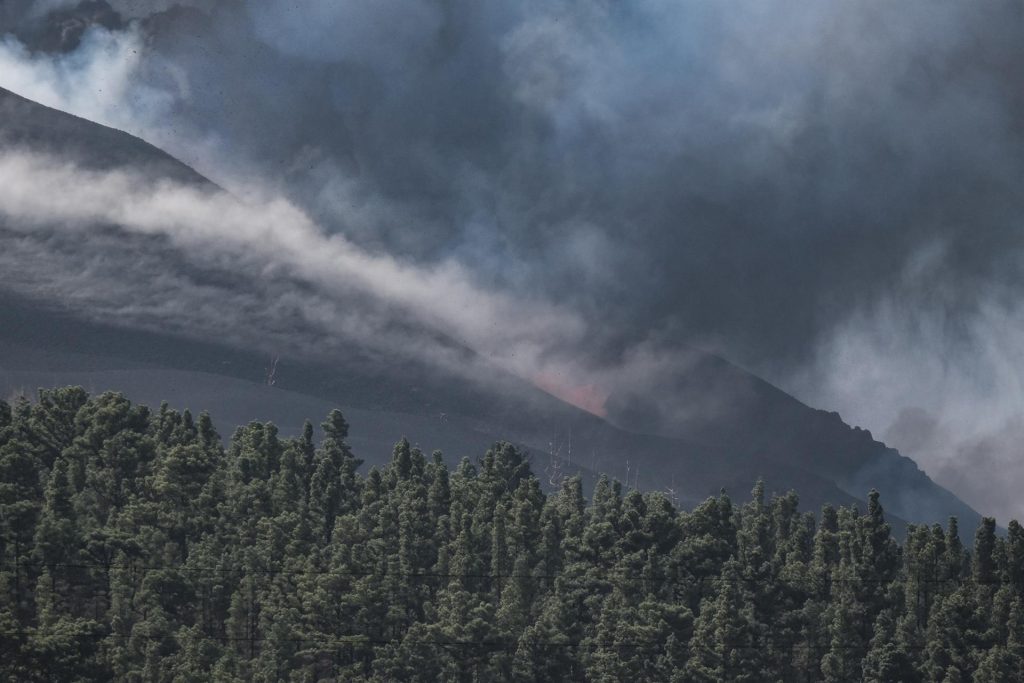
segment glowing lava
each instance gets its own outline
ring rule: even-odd
[[[535,375],[532,379],[533,384],[542,390],[556,397],[581,409],[603,418],[608,416],[605,406],[610,392],[592,383],[572,386],[566,383],[559,373],[542,372]]]

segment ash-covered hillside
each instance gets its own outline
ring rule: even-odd
[[[612,386],[602,416],[578,408],[537,388],[544,383],[506,371],[445,331],[386,307],[372,309],[378,324],[372,337],[346,336],[317,326],[308,303],[319,303],[300,272],[253,266],[250,277],[227,261],[160,232],[110,220],[68,231],[55,217],[29,221],[10,207],[0,206],[0,390],[32,394],[36,387],[78,384],[94,390],[119,389],[139,401],[171,400],[174,405],[199,410],[215,407],[229,420],[271,419],[293,433],[312,409],[340,406],[352,414],[366,454],[387,453],[396,433],[413,434],[455,459],[498,439],[510,439],[531,451],[535,466],[556,480],[565,474],[607,472],[648,490],[660,490],[691,503],[721,489],[747,491],[759,477],[774,491],[798,490],[808,507],[855,502],[871,487],[879,488],[896,518],[913,522],[942,522],[951,514],[972,525],[979,514],[929,479],[914,463],[832,413],[818,411],[719,358],[689,349],[677,370],[642,393]],[[117,177],[199,188],[185,200],[215,196],[229,215],[235,201],[183,164],[132,136],[35,104],[6,91],[0,95],[0,142],[3,156],[28,153]],[[368,298],[353,290],[347,299],[342,269],[334,309],[368,310]],[[413,352],[420,347],[436,349],[443,362]],[[82,175],[109,184],[109,175]],[[66,221],[75,222],[73,207],[66,207]],[[272,289],[266,282],[285,283],[289,289]]]

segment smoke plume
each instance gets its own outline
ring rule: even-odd
[[[7,3],[1,13],[0,84],[31,98],[140,135],[201,171],[278,222],[270,229],[247,213],[242,231],[213,235],[198,228],[147,221],[149,207],[127,205],[140,230],[168,235],[183,250],[213,242],[252,263],[328,289],[356,287],[447,330],[458,340],[543,385],[554,375],[569,376],[567,392],[597,411],[608,383],[651,377],[687,344],[719,352],[810,402],[872,429],[985,510],[1024,515],[1011,492],[1024,483],[1013,445],[1021,423],[1021,217],[1024,213],[1024,6],[1013,0],[968,5],[952,0],[845,0],[811,5],[793,0],[702,2],[564,0],[497,5],[461,0],[306,2]],[[60,164],[21,155],[4,161],[8,172],[60,174]],[[89,179],[133,198],[130,178]],[[4,210],[25,219],[40,208],[12,204]],[[981,485],[996,478],[1007,485],[992,495]],[[204,208],[227,200],[186,198]],[[180,187],[156,195],[183,200]]]

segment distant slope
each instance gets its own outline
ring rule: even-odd
[[[717,356],[706,354],[667,381],[668,387],[658,392],[658,405],[648,396],[613,395],[607,403],[611,422],[667,437],[684,437],[703,443],[711,443],[745,461],[775,463],[811,472],[853,495],[860,496],[872,487],[883,493],[889,509],[908,519],[942,522],[948,514],[971,520],[979,514],[949,491],[936,484],[909,458],[873,438],[869,431],[845,424],[838,413],[811,408],[773,385]],[[707,396],[729,396],[710,413],[691,420],[670,418]]]
[[[213,185],[210,181],[191,168],[154,146],[134,136],[31,101],[0,87],[0,148],[25,147],[71,160],[86,168],[101,170],[129,168],[180,182]]]
[[[589,484],[599,472],[636,483],[641,488],[671,492],[681,504],[691,505],[723,488],[743,497],[760,475],[774,491],[798,490],[805,505],[815,509],[824,503],[853,504],[859,500],[812,473],[765,461],[758,471],[727,453],[679,439],[631,433],[540,393],[534,406],[523,397],[509,397],[489,407],[454,386],[443,391],[431,383],[406,381],[394,376],[370,375],[355,367],[339,369],[284,359],[279,367],[279,380],[274,388],[261,383],[263,358],[241,351],[134,331],[112,329],[22,307],[8,298],[0,307],[0,351],[0,396],[30,393],[36,388],[78,384],[93,392],[117,390],[138,402],[154,405],[165,399],[175,407],[210,411],[221,419],[217,426],[225,437],[236,427],[256,419],[276,422],[286,434],[297,434],[306,418],[317,424],[331,407],[342,407],[352,426],[350,442],[367,464],[382,464],[390,458],[392,444],[403,434],[426,450],[441,449],[453,464],[463,457],[474,459],[492,442],[506,438],[528,448],[541,478],[580,473]],[[102,355],[101,344],[118,355]],[[903,521],[893,516],[898,529]]]
[[[837,415],[814,410],[767,383],[715,356],[703,355],[650,395],[658,397],[612,395],[609,422],[565,403],[520,380],[494,369],[492,383],[473,383],[405,358],[387,358],[360,348],[343,348],[328,359],[282,356],[273,388],[265,385],[267,358],[256,351],[180,337],[161,330],[139,331],[118,326],[115,321],[88,321],[42,294],[32,299],[16,292],[0,272],[0,391],[9,392],[74,383],[96,390],[120,389],[133,399],[151,403],[167,398],[183,408],[205,409],[238,422],[271,418],[294,432],[306,416],[316,422],[329,406],[340,405],[351,413],[353,442],[370,463],[388,458],[392,442],[404,433],[427,449],[443,447],[451,458],[478,454],[486,442],[506,438],[531,448],[538,473],[547,470],[552,481],[565,474],[605,472],[642,488],[669,490],[686,504],[724,488],[743,496],[761,476],[772,491],[797,490],[807,507],[862,501],[869,487],[877,487],[895,521],[934,522],[955,514],[971,526],[980,515],[927,477],[914,463],[842,421]],[[0,148],[23,147],[64,154],[89,167],[155,174],[187,183],[210,183],[196,172],[144,141],[0,91]],[[665,406],[699,404],[712,394],[730,396],[726,406],[697,421],[676,419]],[[139,237],[133,248],[162,254],[160,240]],[[218,425],[227,432],[235,425]]]

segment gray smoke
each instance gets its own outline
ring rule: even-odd
[[[1024,211],[1024,6],[1015,0],[968,4],[952,0],[839,0],[827,3],[751,0],[732,2],[563,0],[496,4],[460,0],[263,2],[111,2],[122,23],[91,23],[73,41],[44,41],[51,11],[74,13],[74,3],[9,3],[0,14],[8,34],[0,48],[0,86],[143,136],[238,193],[283,193],[326,231],[339,233],[364,252],[432,269],[454,262],[476,289],[551,303],[588,326],[584,343],[608,365],[634,358],[654,339],[716,350],[813,403],[875,430],[982,508],[1024,515],[1013,493],[1024,480],[1010,445],[1024,410],[1018,340],[1024,340],[1020,220]],[[996,469],[1007,490],[983,490]]]

